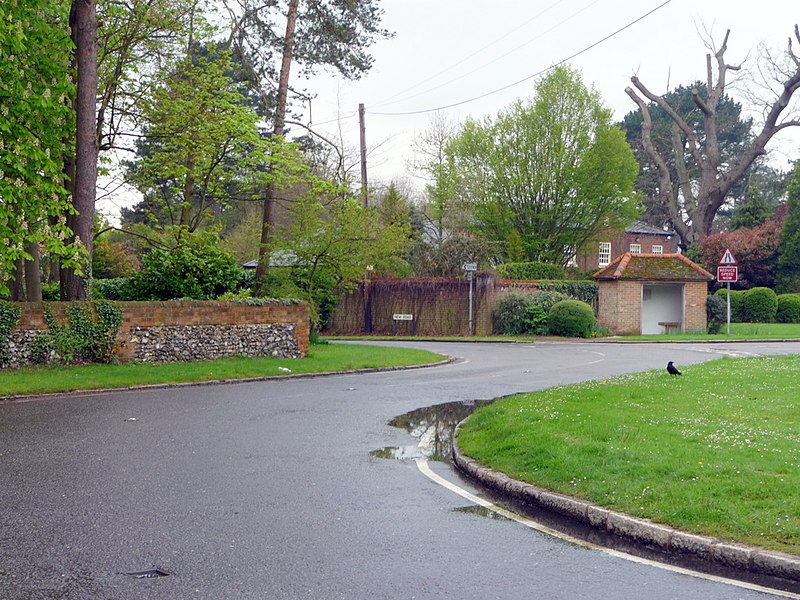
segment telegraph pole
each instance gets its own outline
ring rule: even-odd
[[[363,103],[359,103],[359,110],[360,142],[361,174],[361,185],[362,207],[366,208],[368,205],[368,195],[367,172],[366,149],[365,122],[365,108]]]

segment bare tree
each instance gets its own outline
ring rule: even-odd
[[[734,185],[744,177],[755,160],[766,153],[766,146],[775,135],[789,127],[800,126],[800,118],[790,107],[792,96],[800,86],[800,59],[793,49],[793,38],[789,38],[783,69],[779,68],[777,61],[767,60],[772,66],[771,72],[778,77],[774,97],[762,100],[765,109],[763,124],[759,132],[744,146],[741,152],[728,162],[723,161],[718,134],[717,107],[724,94],[730,71],[740,71],[741,65],[729,65],[725,59],[729,34],[727,30],[721,48],[706,56],[707,97],[703,97],[697,88],[692,90],[692,100],[702,115],[703,126],[702,135],[695,129],[661,96],[652,92],[635,76],[630,79],[638,92],[628,86],[625,91],[637,105],[642,114],[642,144],[649,159],[654,164],[658,174],[658,198],[684,247],[697,242],[710,234],[714,218]],[[656,105],[666,113],[672,121],[671,156],[665,156],[656,148],[652,138],[653,120],[650,113],[651,106],[646,100]],[[694,169],[700,172],[699,178],[693,180],[689,173]],[[794,37],[800,44],[800,31],[795,24]],[[675,177],[671,177],[670,164],[676,169]]]

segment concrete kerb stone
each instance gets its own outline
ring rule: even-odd
[[[454,433],[452,456],[454,463],[461,471],[497,492],[571,518],[597,529],[655,547],[663,551],[679,555],[688,555],[739,570],[796,581],[800,581],[800,557],[779,552],[768,551],[760,548],[722,541],[716,538],[688,533],[644,519],[614,511],[513,479],[504,474],[495,472],[474,459],[463,454],[457,444],[459,424]]]

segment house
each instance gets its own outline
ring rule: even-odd
[[[613,259],[627,252],[634,254],[674,254],[678,252],[678,235],[673,231],[667,231],[640,221],[636,221],[621,231],[609,228],[603,231],[591,241],[585,244],[575,256],[575,264],[581,271],[591,271],[609,265]]]
[[[714,280],[713,275],[681,254],[643,254],[626,252],[592,275],[599,285],[598,310],[598,322],[616,335],[643,335],[676,332],[707,331],[706,306],[708,282]]]

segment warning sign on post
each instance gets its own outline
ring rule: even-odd
[[[733,255],[730,249],[726,248],[724,253],[718,264],[721,265],[738,265],[738,262]]]

